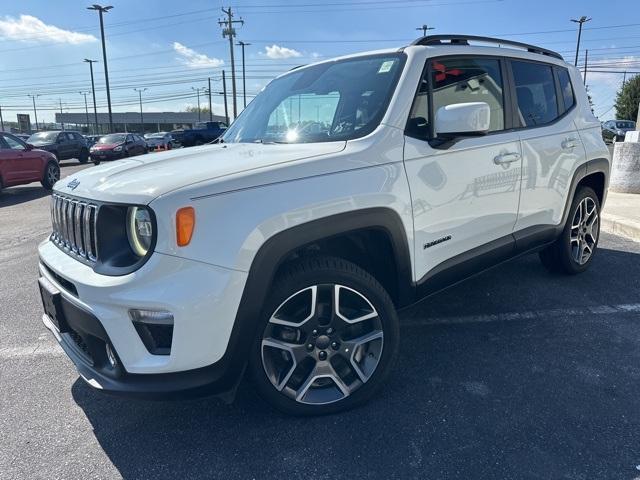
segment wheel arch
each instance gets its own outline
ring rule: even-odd
[[[571,183],[569,194],[566,199],[562,221],[558,227],[559,231],[563,229],[569,214],[571,203],[577,191],[580,186],[588,186],[594,189],[599,197],[601,209],[604,205],[606,198],[609,180],[610,162],[608,158],[598,158],[590,160],[578,168],[574,173]]]
[[[332,244],[346,248],[360,236],[359,241],[363,238],[386,242],[386,246],[393,255],[394,275],[380,282],[384,287],[396,282],[396,292],[389,292],[397,308],[410,304],[415,297],[415,287],[412,281],[411,257],[405,227],[398,213],[387,207],[377,207],[338,214],[307,222],[287,229],[272,236],[260,247],[251,264],[225,355],[240,370],[244,369],[249,350],[255,336],[264,303],[270,288],[278,273],[287,263],[308,248],[325,247],[322,253],[331,253],[326,247]],[[353,261],[356,257],[351,253],[345,259]]]

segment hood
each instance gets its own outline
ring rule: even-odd
[[[93,151],[94,150],[109,150],[122,145],[122,143],[104,144],[97,144],[97,143],[92,146]]]
[[[158,196],[176,189],[207,180],[223,179],[229,175],[246,174],[268,167],[283,166],[290,162],[336,153],[345,149],[346,141],[309,144],[220,144],[174,150],[120,160],[85,169],[58,182],[55,186],[55,190],[62,194],[72,195],[100,201],[145,204],[149,203]],[[251,180],[247,174],[246,186],[256,186]]]
[[[55,142],[39,141],[28,141],[27,143],[38,147],[39,148],[47,147],[51,147],[55,145]]]

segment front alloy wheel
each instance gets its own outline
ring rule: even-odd
[[[349,262],[332,257],[319,257],[301,261],[305,266],[293,269],[275,290],[286,293],[272,310],[260,332],[259,345],[259,365],[253,367],[259,390],[272,404],[288,413],[301,414],[322,414],[349,408],[369,398],[388,372],[397,348],[397,319],[391,301],[385,291],[370,275]]]

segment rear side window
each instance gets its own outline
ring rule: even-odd
[[[516,89],[519,116],[521,125],[528,127],[538,126],[550,123],[557,119],[559,115],[553,71],[551,65],[518,61],[512,61],[511,63]]]
[[[561,67],[558,71],[558,75],[559,83],[564,105],[564,110],[567,111],[573,107],[575,103],[573,90],[568,71]]]

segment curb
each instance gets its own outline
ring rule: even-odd
[[[621,236],[636,242],[640,242],[640,222],[636,222],[628,219],[628,218],[618,216],[606,213],[603,212],[601,225],[601,229],[609,233]]]

